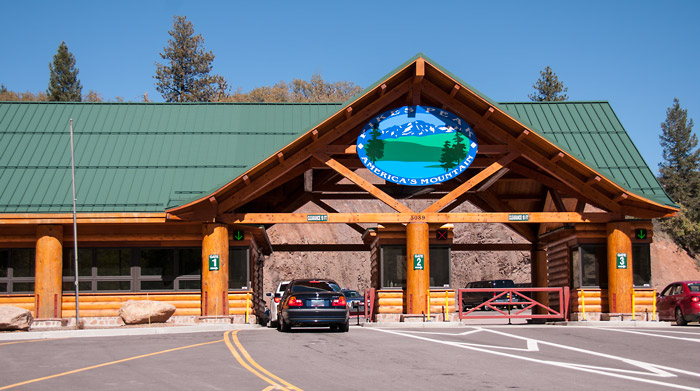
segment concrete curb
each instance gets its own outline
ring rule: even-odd
[[[161,326],[141,327],[105,328],[96,329],[68,330],[48,330],[21,332],[0,332],[0,341],[12,341],[42,339],[75,338],[78,337],[99,337],[122,336],[149,335],[174,334],[208,332],[223,331],[241,329],[252,329],[261,328],[261,326],[256,324],[202,324],[204,325],[181,326],[171,326],[165,327]]]

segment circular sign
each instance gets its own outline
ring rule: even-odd
[[[397,184],[415,186],[424,186],[443,182],[455,177],[467,169],[474,159],[477,151],[476,136],[467,123],[455,114],[441,109],[427,106],[406,106],[387,111],[372,119],[363,129],[357,140],[357,152],[360,159],[367,168],[378,177]]]

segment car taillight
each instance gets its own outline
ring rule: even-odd
[[[274,300],[275,303],[279,303],[280,302],[280,298],[279,297],[275,297]]]
[[[691,301],[694,302],[700,302],[700,298],[699,296],[695,296],[691,298]]]
[[[340,296],[339,298],[333,300],[332,302],[332,306],[347,306],[347,304],[346,300],[344,296]]]
[[[303,306],[303,304],[302,300],[298,299],[294,296],[291,296],[288,301],[288,306]]]

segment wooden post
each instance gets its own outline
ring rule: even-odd
[[[631,297],[633,289],[632,250],[632,245],[630,236],[631,230],[630,223],[624,222],[607,223],[607,259],[608,281],[608,298],[610,313],[632,313],[632,307]]]
[[[543,249],[536,249],[531,251],[531,279],[532,287],[543,288],[548,286],[547,260],[546,255],[546,251]],[[532,292],[532,298],[538,302],[548,306],[549,302],[548,292]],[[546,314],[547,312],[544,308],[537,306],[533,308],[533,313],[538,314]]]
[[[407,314],[416,314],[427,313],[426,303],[427,293],[429,286],[429,225],[426,223],[409,223],[406,228],[407,236],[407,276],[406,303],[407,307],[404,312]]]
[[[62,300],[62,255],[63,227],[60,225],[39,225],[37,228],[37,234],[35,260],[35,318],[62,318],[61,306]]]
[[[226,224],[208,223],[203,225],[202,254],[202,281],[201,312],[203,316],[227,316],[229,312],[228,299],[229,261],[229,248],[228,227]]]

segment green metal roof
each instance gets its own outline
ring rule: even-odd
[[[632,141],[608,102],[565,102],[515,102],[499,103],[498,106],[519,121],[546,138],[563,150],[627,190],[633,193],[663,205],[678,207],[665,192]]]
[[[80,212],[159,212],[211,193],[270,156],[344,107],[347,103],[268,104],[262,103],[75,103],[53,102],[0,102],[0,213],[63,213],[72,211],[70,167],[69,118],[74,120],[76,160],[77,203]],[[664,205],[677,207],[664,191],[607,102],[518,102],[496,103],[419,53],[381,79],[380,83],[421,56],[457,81],[628,191]]]
[[[77,202],[79,212],[160,212],[215,189],[246,171],[337,111],[340,104],[226,104],[90,103],[2,102],[0,106],[0,213],[72,212],[71,192],[69,118],[74,120]]]

